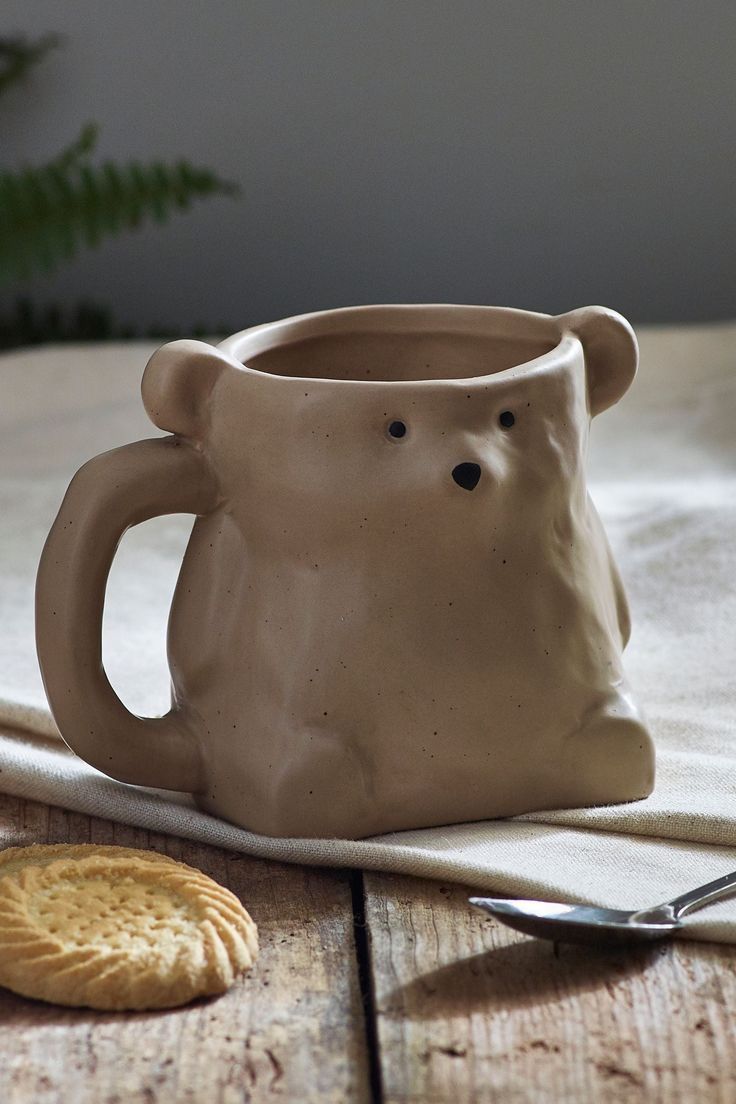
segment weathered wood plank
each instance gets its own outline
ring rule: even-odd
[[[0,1101],[4,1104],[232,1104],[277,1100],[342,1104],[370,1099],[364,1023],[355,956],[350,886],[348,875],[254,860],[196,844],[0,795],[0,846],[45,842],[96,842],[157,849],[202,869],[240,896],[258,923],[262,951],[255,971],[222,997],[173,1011],[141,1014],[105,1014],[82,1010],[67,1010],[22,999],[0,989]]]
[[[501,1104],[585,1104],[603,1099],[609,1104],[724,1104],[736,1100],[736,1061],[733,1011],[736,1007],[736,948],[684,942],[618,952],[561,946],[557,958],[551,944],[517,935],[465,904],[470,890],[391,875],[365,875],[365,905],[384,1104],[462,1104],[467,1101],[497,1101]]]

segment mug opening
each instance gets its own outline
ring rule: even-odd
[[[554,350],[560,344],[560,333],[552,317],[502,308],[456,306],[403,306],[345,308],[302,316],[249,329],[222,343],[224,348],[250,370],[280,377],[368,382],[416,382],[461,379],[493,375],[534,360]]]

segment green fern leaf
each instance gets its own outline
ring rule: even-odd
[[[91,154],[96,146],[99,126],[91,122],[84,125],[78,137],[56,157],[52,163],[61,171],[65,171],[73,167],[81,159]]]
[[[97,128],[88,124],[77,140],[46,165],[19,170],[0,172],[0,284],[25,279],[40,271],[52,271],[63,261],[72,257],[84,246],[95,247],[104,239],[137,227],[147,219],[164,222],[176,211],[185,209],[197,200],[216,195],[237,194],[237,187],[222,180],[209,170],[191,166],[185,161],[170,166],[163,163],[119,165],[109,161],[97,167],[88,160],[96,142]]]
[[[60,45],[61,41],[60,36],[50,34],[32,42],[21,36],[10,38],[0,38],[0,94],[22,79],[29,70],[36,64],[52,49]]]

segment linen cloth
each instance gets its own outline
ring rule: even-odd
[[[625,659],[630,681],[647,714],[659,752],[655,794],[637,803],[398,833],[366,840],[284,840],[258,836],[198,811],[188,796],[132,787],[108,779],[68,752],[60,742],[45,701],[33,645],[33,585],[42,544],[73,471],[94,454],[141,437],[159,435],[147,420],[139,398],[139,381],[152,345],[137,343],[24,350],[0,357],[0,791],[272,859],[330,866],[353,866],[466,882],[487,893],[582,901],[613,907],[643,907],[736,869],[736,712],[735,707],[736,619],[736,322],[701,326],[640,328],[641,368],[633,388],[617,407],[594,420],[589,467],[591,492],[605,523],[632,605],[634,632]],[[172,517],[146,523],[125,536],[111,573],[102,645],[109,677],[129,708],[154,715],[168,709],[165,631],[167,610],[192,519]],[[685,937],[736,943],[736,895],[686,919]]]

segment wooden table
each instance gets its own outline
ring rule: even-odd
[[[736,948],[683,942],[627,953],[565,948],[556,956],[551,945],[518,936],[467,907],[464,887],[403,877],[306,868],[267,862],[0,795],[0,846],[62,841],[110,843],[157,849],[199,867],[240,895],[259,925],[262,952],[256,969],[224,996],[175,1011],[139,1014],[106,1014],[57,1008],[0,991],[0,1103],[7,1104],[236,1104],[247,1101],[330,1102],[434,1102],[497,1101],[506,1104],[648,1103],[731,1104],[736,1101],[733,1014],[736,1004]]]

